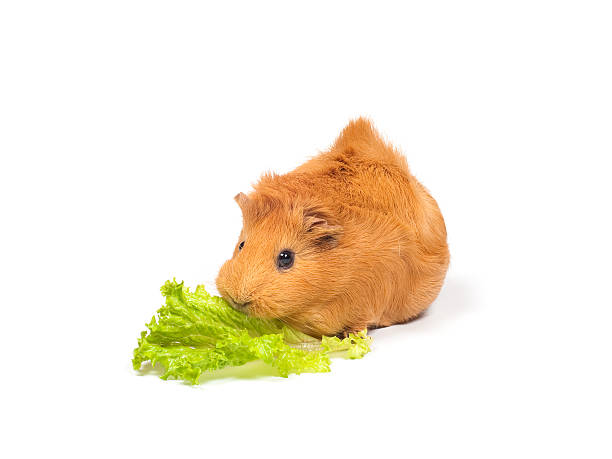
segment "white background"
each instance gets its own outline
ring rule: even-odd
[[[577,1],[447,2],[214,2],[106,1],[100,2],[3,2],[0,8],[0,131],[2,404],[2,457],[295,457],[611,457],[612,451],[610,248],[610,156],[612,152],[612,18],[608,2]],[[361,361],[334,361],[332,372],[279,378],[259,367],[224,374],[195,387],[133,372],[130,360],[139,333],[161,303],[160,284],[171,277],[212,286],[219,266],[231,255],[242,221],[232,196],[249,188],[265,170],[286,172],[330,145],[349,118],[368,115],[384,135],[406,154],[411,169],[438,201],[446,219],[452,260],[445,287],[427,315],[416,322],[373,332],[373,351]]]

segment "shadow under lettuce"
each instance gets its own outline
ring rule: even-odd
[[[240,366],[227,367],[222,369],[203,373],[200,377],[198,384],[192,384],[188,381],[176,380],[184,385],[191,386],[196,386],[219,380],[247,380],[270,377],[277,377],[283,379],[275,368],[260,360],[255,360]],[[159,377],[164,374],[164,367],[159,363],[152,367],[151,362],[147,362],[142,364],[141,370],[135,370],[136,374],[140,376],[154,376]]]

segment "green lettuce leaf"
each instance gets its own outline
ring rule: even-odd
[[[148,330],[142,332],[133,359],[134,369],[139,370],[144,362],[150,361],[153,366],[158,363],[165,367],[161,379],[180,379],[196,384],[203,373],[221,369],[226,367],[243,365],[251,361],[260,360],[275,368],[280,376],[287,377],[290,373],[317,372],[330,372],[330,354],[340,354],[349,358],[360,358],[370,351],[371,340],[365,330],[342,339],[335,337],[325,337],[319,340],[302,333],[275,319],[271,320],[252,318],[234,309],[221,297],[209,295],[201,284],[192,292],[176,280],[167,282],[160,288],[167,301],[147,325]]]

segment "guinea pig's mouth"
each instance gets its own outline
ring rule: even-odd
[[[244,303],[236,303],[233,299],[229,298],[228,297],[228,301],[233,308],[245,314],[252,302],[251,301]]]

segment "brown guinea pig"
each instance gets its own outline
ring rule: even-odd
[[[436,202],[410,172],[404,157],[381,138],[367,119],[360,118],[349,123],[329,150],[311,159],[291,172],[283,175],[265,173],[249,195],[239,193],[235,198],[243,213],[243,227],[232,257],[222,266],[216,281],[219,292],[233,307],[254,317],[276,318],[312,336],[333,335],[405,322],[417,316],[427,308],[439,293],[449,264],[445,224]]]

